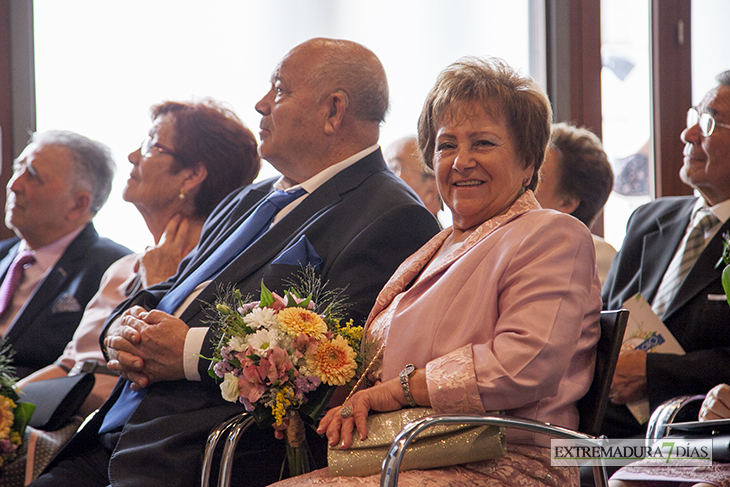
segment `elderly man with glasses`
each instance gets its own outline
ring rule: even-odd
[[[626,300],[639,293],[650,303],[652,308],[685,350],[685,355],[654,354],[636,350],[621,353],[611,388],[611,400],[602,431],[609,437],[628,437],[642,434],[645,427],[636,421],[624,404],[647,398],[652,410],[664,401],[678,395],[707,393],[717,383],[730,381],[730,311],[721,282],[721,268],[717,265],[723,251],[723,234],[730,231],[730,94],[730,70],[717,76],[719,85],[708,92],[697,107],[688,109],[687,127],[680,136],[685,144],[683,165],[680,171],[681,180],[701,196],[665,197],[638,208],[629,219],[624,243],[612,266],[603,289],[604,309],[619,308]]]

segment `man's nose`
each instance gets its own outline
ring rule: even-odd
[[[700,143],[702,139],[702,135],[698,123],[684,129],[681,134],[680,139],[681,137],[682,142],[691,144],[696,145]]]
[[[17,192],[22,189],[22,176],[24,173],[24,171],[20,172],[14,172],[11,178],[7,184],[7,189],[10,191]]]

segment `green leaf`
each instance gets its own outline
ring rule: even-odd
[[[270,290],[264,285],[264,282],[262,278],[261,285],[261,294],[259,307],[263,308],[269,306],[275,302],[274,296]]]
[[[308,401],[299,408],[299,413],[306,424],[316,425],[319,421],[320,417],[330,400],[337,387],[328,385],[323,383],[314,391],[307,394]]]
[[[722,282],[723,288],[725,292],[728,303],[730,306],[730,265],[725,267],[722,273]]]
[[[289,291],[285,291],[285,295],[287,298],[287,307],[297,307],[306,309],[311,301],[311,293],[307,298],[302,301],[298,303],[296,299],[292,295]]]
[[[31,403],[19,402],[16,406],[14,413],[14,420],[13,429],[17,430],[21,436],[25,433],[25,429],[33,413],[36,408],[36,405]]]
[[[260,404],[256,403],[254,406],[254,410],[251,414],[255,421],[257,425],[260,429],[265,429],[270,427],[276,422],[275,418],[268,407],[264,406]]]

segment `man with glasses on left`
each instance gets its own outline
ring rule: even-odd
[[[5,224],[18,236],[0,242],[0,332],[15,351],[14,362],[19,377],[23,377],[54,362],[74,334],[87,303],[98,290],[101,278],[108,266],[130,252],[127,248],[99,236],[93,226],[92,219],[108,199],[116,166],[107,146],[72,132],[60,131],[33,133],[30,143],[14,162],[12,175],[6,189]]]
[[[651,411],[666,400],[679,395],[705,394],[719,382],[730,383],[730,307],[725,297],[721,281],[722,266],[717,266],[723,252],[723,234],[730,230],[730,93],[730,69],[716,77],[719,85],[708,92],[697,107],[690,108],[687,115],[687,128],[680,134],[685,146],[680,176],[683,182],[698,192],[700,196],[664,197],[638,208],[630,218],[622,248],[614,260],[603,289],[604,310],[620,308],[625,301],[640,292],[685,350],[686,355],[653,354],[635,350],[621,353],[611,388],[611,397],[602,432],[613,439],[643,435],[645,427],[636,421],[624,404],[648,398]]]

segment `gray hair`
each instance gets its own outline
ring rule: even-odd
[[[317,89],[318,101],[322,101],[335,91],[345,92],[349,108],[358,120],[384,122],[389,106],[389,91],[387,77],[382,64],[374,53],[360,44],[348,40],[316,38],[306,42],[324,46],[319,65],[311,70],[306,82]]]
[[[727,70],[717,75],[716,80],[720,85],[729,86],[730,86],[730,70]]]
[[[69,176],[74,188],[81,188],[88,189],[91,194],[89,211],[95,214],[101,209],[107,200],[111,191],[112,181],[116,170],[116,166],[108,146],[71,131],[52,130],[41,132],[32,133],[29,143],[41,146],[58,146],[63,147],[70,151],[73,163],[72,172]]]

